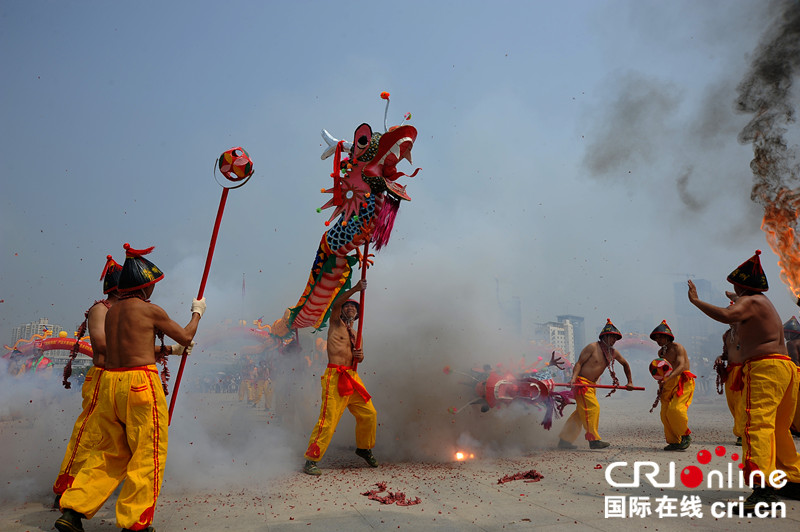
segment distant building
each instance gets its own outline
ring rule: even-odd
[[[557,321],[563,323],[567,322],[571,323],[573,331],[573,345],[580,350],[586,345],[584,318],[580,316],[570,315],[557,315]]]
[[[538,339],[548,342],[564,354],[571,363],[575,362],[574,355],[575,351],[574,328],[572,322],[566,318],[563,322],[548,322],[541,324],[537,324],[535,335]]]
[[[44,336],[47,331],[49,331],[51,336],[57,336],[64,328],[55,324],[50,324],[48,318],[39,318],[38,321],[25,324],[14,327],[12,331],[12,345],[21,339],[27,340],[37,334]]]

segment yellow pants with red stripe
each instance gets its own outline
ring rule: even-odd
[[[743,448],[743,461],[745,481],[749,481],[751,472],[759,469],[766,478],[776,469],[782,470],[790,482],[800,482],[800,458],[790,432],[790,426],[795,412],[798,395],[798,370],[789,357],[782,355],[768,355],[744,361],[743,370],[744,385],[742,406],[744,411]]]
[[[680,443],[683,436],[688,436],[692,432],[688,427],[688,408],[691,404],[695,387],[694,377],[691,373],[684,372],[664,380],[662,385],[660,397],[661,405],[660,415],[664,430],[665,439],[668,444]]]
[[[92,518],[124,480],[116,505],[117,527],[141,531],[151,524],[163,477],[168,441],[168,412],[162,385],[155,365],[134,368],[107,369],[101,374],[99,396],[94,414],[84,431],[88,437],[81,440],[80,445],[88,444],[92,445],[83,468],[76,476],[72,486],[63,493],[60,503],[62,510],[68,508]]]
[[[53,492],[57,495],[61,494],[72,485],[75,476],[82,467],[87,457],[87,447],[78,444],[84,436],[85,430],[90,418],[94,413],[98,398],[100,378],[103,369],[92,365],[87,372],[81,389],[82,401],[82,410],[74,425],[57,478],[53,487]]]
[[[729,364],[727,376],[724,388],[725,395],[728,407],[734,419],[734,425],[732,431],[737,438],[742,437],[743,433],[744,419],[743,415],[744,411],[741,407],[742,399],[743,395],[741,390],[736,390],[735,383],[740,380],[742,368],[742,364]]]
[[[319,418],[310,436],[308,448],[304,456],[307,460],[318,461],[323,457],[331,441],[337,425],[345,409],[349,410],[356,419],[355,434],[357,448],[370,449],[374,447],[376,439],[377,419],[377,413],[371,400],[365,400],[358,391],[353,391],[350,395],[342,396],[339,392],[339,380],[346,378],[339,373],[336,368],[328,367],[321,378],[322,392],[321,397],[322,401]],[[354,381],[363,388],[363,383],[355,370],[347,368],[347,372]]]
[[[574,387],[574,391],[576,406],[576,410],[570,415],[560,433],[559,438],[565,441],[572,442],[577,439],[582,427],[585,431],[585,439],[591,441],[601,439],[598,432],[600,407],[596,395],[596,389],[588,387]],[[589,384],[595,383],[582,377],[578,377],[578,383]]]

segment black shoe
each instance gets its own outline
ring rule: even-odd
[[[321,475],[322,473],[321,469],[317,466],[317,462],[309,460],[306,461],[303,468],[303,472],[310,475],[317,476]]]
[[[377,459],[373,455],[371,449],[359,449],[357,448],[355,452],[358,456],[362,458],[367,462],[369,466],[375,468],[379,466]]]
[[[682,450],[681,444],[679,443],[671,443],[669,444],[663,448],[663,450],[668,451],[677,451]]]
[[[560,439],[558,444],[558,448],[561,449],[575,449],[578,447],[572,443],[562,439]]]
[[[679,450],[684,450],[688,448],[689,447],[692,440],[690,435],[685,435],[681,437],[681,440],[679,444]]]
[[[65,509],[62,514],[62,515],[55,523],[55,528],[60,532],[84,532],[81,520],[86,518],[85,515],[79,513],[71,509]]]
[[[608,447],[612,444],[599,440],[590,440],[589,443],[590,449],[603,449]]]
[[[757,504],[761,503],[765,503],[771,508],[772,503],[779,502],[779,499],[774,489],[770,487],[764,488],[755,488],[751,494],[744,502],[743,507],[744,512],[747,513],[752,514]]]
[[[786,485],[782,488],[776,491],[778,496],[781,498],[796,500],[800,500],[800,483],[787,481]]]
[[[60,509],[60,503],[61,495],[63,494],[57,494],[55,496],[52,508],[55,509]]]
[[[742,446],[742,436],[738,437],[737,438],[735,445],[738,446]]]

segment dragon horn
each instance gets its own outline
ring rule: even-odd
[[[326,130],[322,128],[321,135],[325,141],[328,146],[326,150],[321,154],[321,159],[324,160],[330,157],[335,151],[339,140],[335,138]],[[353,147],[352,142],[344,141],[343,148],[348,151]]]

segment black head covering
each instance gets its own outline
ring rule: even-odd
[[[768,290],[769,286],[759,258],[761,251],[756,249],[755,254],[727,276],[727,280],[733,284],[752,291],[760,292],[764,292]]]
[[[111,255],[107,255],[107,261],[100,278],[103,280],[103,293],[108,294],[113,291],[118,289],[119,281],[123,267],[117,263],[112,257]]]
[[[118,290],[122,292],[128,292],[144,288],[156,283],[164,278],[163,272],[151,262],[142,256],[150,253],[155,247],[151,247],[143,250],[135,250],[127,243],[123,246],[126,252],[126,258],[123,265],[120,277]]]
[[[601,337],[608,334],[611,335],[616,336],[620,339],[622,338],[622,334],[613,324],[609,317],[606,324],[601,331],[598,338],[603,338]]]
[[[800,324],[796,317],[792,316],[788,321],[783,324],[784,333],[787,333],[800,335]]]

